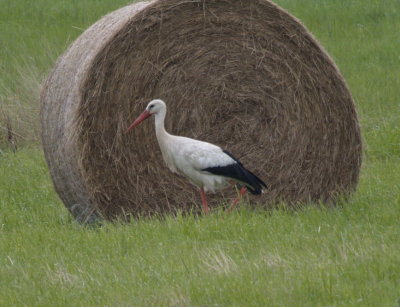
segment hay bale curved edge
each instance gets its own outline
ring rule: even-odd
[[[144,124],[132,134],[124,136],[123,131],[150,99],[162,98],[168,103],[167,128],[170,132],[215,143],[232,152],[266,181],[269,187],[263,197],[250,199],[252,203],[267,204],[282,200],[290,203],[314,201],[334,202],[338,196],[353,191],[357,184],[361,160],[361,139],[357,116],[351,95],[342,76],[329,56],[299,21],[268,0],[235,1],[231,0],[209,1],[155,0],[130,5],[105,16],[81,35],[57,62],[42,91],[42,137],[44,150],[55,187],[64,203],[78,221],[85,222],[101,217],[109,219],[196,208],[199,202],[197,191],[182,178],[171,174],[162,161],[151,122]],[[214,195],[210,205],[217,205],[234,196],[229,191]]]

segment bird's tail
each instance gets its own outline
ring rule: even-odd
[[[258,195],[262,193],[262,189],[263,187],[267,187],[265,183],[257,176],[242,166],[241,165],[241,170],[242,170],[244,177],[248,180],[246,180],[242,182],[248,189],[250,193],[254,195]]]
[[[255,195],[258,195],[262,193],[262,187],[267,187],[265,183],[258,177],[250,171],[246,169],[240,161],[235,158],[232,154],[227,151],[223,150],[224,153],[232,158],[236,162],[223,166],[209,167],[201,170],[208,172],[212,174],[221,176],[233,179],[238,182],[246,186],[250,192]]]

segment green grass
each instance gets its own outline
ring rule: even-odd
[[[351,199],[335,209],[308,207],[295,211],[282,208],[268,212],[250,209],[245,206],[230,214],[218,211],[204,217],[175,217],[144,219],[129,224],[107,223],[101,228],[85,228],[76,224],[61,203],[53,189],[42,153],[36,144],[23,147],[14,154],[7,149],[7,143],[0,140],[0,206],[0,306],[107,306],[116,305],[261,306],[265,305],[282,306],[398,306],[400,297],[400,101],[399,55],[400,2],[380,0],[306,0],[302,1],[280,0],[280,4],[302,20],[321,42],[335,60],[344,75],[355,98],[360,116],[365,145],[365,156],[359,188]],[[94,1],[38,0],[33,2],[25,0],[12,1],[0,0],[0,130],[6,115],[11,118],[17,132],[28,139],[37,134],[37,98],[38,86],[56,58],[81,31],[105,13],[129,2],[112,0]]]
[[[49,182],[47,170],[40,151],[29,148],[15,154],[7,153],[0,159],[0,167],[4,171],[0,179],[0,205],[2,209],[0,220],[0,305],[76,306],[81,305],[197,305],[253,306],[272,305],[355,305],[394,306],[400,297],[400,257],[399,253],[400,187],[392,183],[400,182],[400,165],[387,160],[371,162],[363,173],[359,190],[352,200],[335,209],[309,207],[296,211],[283,208],[269,212],[252,211],[243,206],[240,210],[231,214],[216,212],[206,217],[168,217],[164,219],[145,219],[129,224],[107,224],[100,228],[84,228],[74,223],[57,198]]]

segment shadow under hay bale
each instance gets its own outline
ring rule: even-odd
[[[261,197],[250,197],[249,202],[265,205],[282,200],[290,203],[314,201],[334,202],[337,196],[351,192],[357,185],[361,160],[361,138],[354,103],[344,80],[332,60],[302,24],[291,15],[267,0],[236,1],[232,0],[156,0],[129,5],[105,16],[81,35],[58,61],[46,82],[42,94],[42,137],[45,154],[57,192],[76,219],[83,222],[101,215],[105,219],[200,208],[198,191],[183,178],[172,174],[163,163],[151,120],[129,135],[122,133],[152,98],[160,98],[166,101],[169,109],[166,121],[166,129],[174,134],[187,136],[217,144],[231,152],[265,181],[269,187]],[[214,207],[233,197],[234,192],[229,189],[213,196],[209,204]]]

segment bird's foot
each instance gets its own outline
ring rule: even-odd
[[[244,186],[240,189],[239,194],[235,200],[234,199],[231,205],[227,210],[227,212],[231,212],[232,210],[237,204],[241,199],[244,194],[245,194],[247,190]]]

